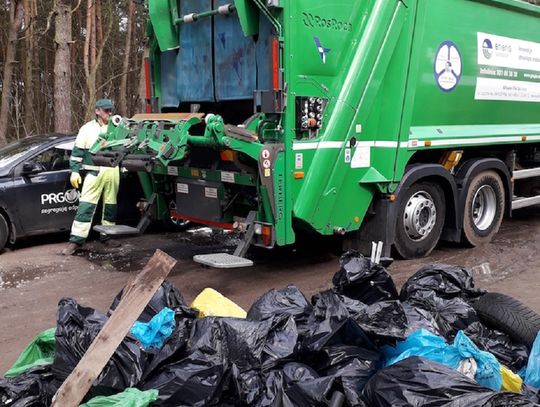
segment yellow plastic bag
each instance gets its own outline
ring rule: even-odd
[[[215,290],[210,288],[205,288],[194,300],[191,306],[199,311],[199,317],[201,318],[211,316],[229,317],[246,318],[247,312],[230,300]]]
[[[502,378],[502,386],[501,390],[503,391],[517,393],[521,393],[523,381],[520,376],[514,373],[509,369],[502,365],[500,370]]]

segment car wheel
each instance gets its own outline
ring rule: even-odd
[[[169,216],[162,221],[166,229],[172,231],[184,231],[193,225],[191,221],[174,217],[173,216]],[[176,203],[173,198],[169,203],[169,212],[176,210]]]
[[[426,256],[434,249],[440,238],[444,224],[446,208],[444,197],[444,193],[438,185],[426,182],[420,182],[412,186],[401,198],[396,225],[396,235],[394,247],[400,257],[406,259],[412,259]]]
[[[4,248],[8,240],[9,236],[9,229],[8,224],[5,218],[5,217],[0,214],[0,250],[1,252]]]
[[[505,205],[504,194],[504,186],[502,181],[498,174],[494,171],[484,171],[475,176],[468,187],[464,210],[463,237],[463,242],[472,246],[476,246],[482,244],[490,242],[499,229],[503,218]]]

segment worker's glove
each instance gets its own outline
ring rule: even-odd
[[[82,179],[79,173],[75,172],[72,172],[70,178],[70,182],[73,187],[77,189],[79,188],[79,187],[82,183]]]

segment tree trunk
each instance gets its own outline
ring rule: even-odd
[[[109,18],[107,30],[104,35],[103,42],[98,45],[100,47],[94,48],[95,56],[94,58],[95,62],[90,68],[89,74],[86,82],[88,94],[86,115],[86,120],[90,120],[94,115],[95,105],[97,98],[97,92],[102,90],[102,84],[99,89],[96,85],[96,75],[101,66],[102,62],[103,53],[113,27],[113,18]],[[112,16],[112,2],[107,2],[108,7],[107,14]],[[95,19],[95,12],[94,17]]]
[[[8,41],[4,61],[4,67],[0,111],[0,146],[7,143],[7,139],[6,135],[8,130],[9,118],[10,95],[12,90],[13,70],[14,67],[18,40],[18,34],[21,28],[23,19],[23,5],[21,1],[13,1],[10,4],[10,16],[8,36]]]
[[[72,131],[72,114],[71,91],[71,73],[70,46],[72,42],[72,23],[71,0],[57,0],[56,8],[55,33],[56,52],[55,55],[54,74],[55,82],[54,92],[55,132],[64,133],[68,133]]]
[[[128,79],[128,72],[130,69],[130,60],[132,36],[133,31],[134,21],[135,6],[134,1],[128,0],[129,5],[128,12],[127,27],[127,31],[125,41],[124,56],[121,81],[120,86],[120,91],[118,105],[119,109],[119,113],[124,116],[128,115],[127,91]]]
[[[90,58],[91,36],[93,20],[92,17],[93,4],[93,0],[88,0],[87,3],[86,24],[85,39],[83,53],[83,60],[85,75],[87,79],[90,75]]]
[[[95,0],[95,10],[96,40],[99,47],[103,42],[103,34],[102,11],[102,7],[101,0]],[[102,66],[100,66],[96,73],[96,84],[99,88],[103,81],[102,74]]]
[[[24,127],[25,135],[27,136],[35,133],[36,129],[35,122],[35,112],[34,105],[36,101],[34,97],[34,81],[33,72],[36,48],[35,25],[35,21],[37,14],[36,4],[35,0],[24,0],[26,35],[26,51],[24,79],[24,87],[25,91],[24,98]]]

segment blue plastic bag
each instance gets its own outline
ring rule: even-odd
[[[383,348],[383,353],[386,359],[385,366],[391,365],[412,356],[418,356],[426,358],[453,368],[458,369],[462,361],[469,358],[473,358],[476,362],[477,368],[475,379],[479,384],[497,391],[501,390],[502,382],[502,378],[500,372],[500,365],[496,358],[490,353],[484,351],[480,351],[476,345],[461,331],[459,331],[452,345],[446,343],[444,339],[425,330],[418,330],[412,334],[404,341],[400,342],[394,347],[387,347]]]
[[[131,329],[131,333],[140,341],[144,348],[161,348],[167,338],[171,335],[174,330],[176,325],[175,319],[175,314],[173,310],[169,308],[163,308],[160,312],[153,317],[149,322],[145,323],[137,321]]]
[[[525,383],[531,386],[538,388],[540,387],[540,332],[539,332],[533,344],[529,357],[528,363],[525,372],[524,379]]]

